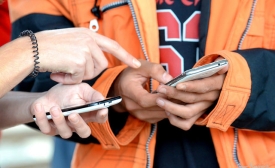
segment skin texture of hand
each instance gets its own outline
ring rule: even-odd
[[[171,124],[175,126],[184,130],[189,130],[200,116],[205,113],[205,112],[218,98],[220,94],[223,83],[228,67],[225,67],[216,75],[206,78],[198,80],[191,81],[180,83],[174,88],[169,86],[161,85],[157,88],[157,91],[162,94],[166,95],[170,99],[159,98],[158,97],[156,101],[159,107],[163,108],[165,110],[169,120]]]
[[[97,34],[86,28],[69,28],[67,29],[62,29],[43,31],[35,34],[37,38],[39,57],[39,71],[43,72],[47,71],[52,73],[50,78],[57,82],[65,84],[72,84],[79,83],[83,80],[92,79],[108,66],[108,63],[103,53],[105,51],[111,54],[119,59],[123,62],[131,67],[136,68],[140,67],[140,62],[123,49],[118,43],[104,36]],[[1,57],[0,66],[1,72],[0,79],[1,83],[0,88],[0,97],[7,93],[33,71],[34,63],[32,44],[29,37],[24,36],[16,39],[0,47],[0,59]]]
[[[160,94],[152,94],[148,92],[145,88],[146,84],[148,84],[150,77],[162,83],[165,83],[173,78],[164,70],[162,66],[158,64],[154,64],[146,61],[141,61],[141,67],[137,69],[130,68],[126,68],[118,77],[113,84],[114,94],[122,96],[122,103],[112,107],[117,111],[123,112],[127,111],[138,119],[152,123],[155,123],[167,117],[163,109],[157,106],[156,101],[157,97],[164,97]]]
[[[80,105],[84,104],[88,102],[92,102],[102,100],[105,98],[100,93],[96,91],[87,84],[81,83],[82,84],[70,85],[63,85],[59,84],[50,89],[45,95],[35,101],[31,106],[31,113],[36,116],[36,123],[40,129],[42,133],[49,135],[54,135],[59,134],[63,138],[69,138],[75,131],[80,137],[84,138],[88,137],[91,133],[90,129],[86,123],[89,122],[97,122],[101,123],[106,121],[108,117],[108,108],[104,109],[81,114],[74,113],[65,118],[62,114],[60,107],[63,108],[70,106]],[[52,116],[52,120],[48,120],[45,113],[46,111],[50,112]]]
[[[61,73],[53,73],[50,78],[60,83],[69,84],[80,83],[83,79],[85,80],[94,78],[96,76],[108,66],[108,62],[103,53],[105,51],[113,55],[129,66],[137,69],[140,65],[139,61],[122,48],[118,43],[106,37],[96,33],[86,28],[67,28],[69,29],[64,29],[44,31],[36,33],[37,40],[39,45],[39,58],[41,71],[58,72],[63,72]]]

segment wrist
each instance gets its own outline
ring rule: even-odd
[[[25,30],[21,32],[19,36],[20,37],[28,36],[30,38],[32,51],[34,60],[33,63],[34,61],[34,66],[33,70],[30,74],[30,76],[34,78],[35,77],[37,76],[39,72],[39,68],[41,68],[37,65],[41,62],[38,61],[39,57],[38,46],[37,40],[35,34],[30,30]]]
[[[119,84],[118,85],[119,77],[120,76],[119,74],[112,84],[109,90],[107,97],[112,97],[120,95],[121,96],[119,92],[118,86]],[[123,100],[122,98],[122,102],[116,105],[110,107],[113,109],[115,110],[113,111],[120,112],[125,112],[126,110],[123,105]]]
[[[33,68],[33,59],[31,55],[32,53],[31,46],[27,45],[29,39],[26,37],[22,38],[19,38],[8,43],[4,45],[0,48],[1,61],[0,62],[1,72],[0,81],[2,81],[2,86],[0,90],[0,97],[5,93],[9,91],[31,73]]]

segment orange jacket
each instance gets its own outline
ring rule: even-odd
[[[211,11],[205,49],[205,56],[197,62],[196,66],[212,62],[216,57],[221,56],[225,58],[229,61],[229,68],[218,103],[212,111],[206,116],[201,117],[195,124],[204,125],[210,128],[218,160],[220,167],[227,168],[237,167],[238,164],[244,167],[255,166],[275,167],[275,162],[273,158],[275,157],[275,134],[272,132],[263,132],[244,129],[234,129],[231,125],[243,112],[247,104],[250,97],[252,84],[251,71],[246,59],[242,55],[232,50],[255,48],[275,49],[274,34],[273,26],[275,13],[273,0],[263,0],[259,1],[245,0],[240,1],[236,0],[225,1],[221,0],[211,0]],[[156,135],[151,133],[151,124],[139,120],[133,117],[129,116],[124,128],[115,136],[110,127],[108,121],[102,124],[94,123],[88,123],[92,131],[92,135],[98,139],[101,144],[77,145],[72,165],[75,168],[98,167],[127,167],[140,168],[153,166],[154,148],[156,140]],[[139,0],[127,1],[128,5],[123,5],[112,9],[102,13],[101,19],[98,19],[99,25],[99,29],[98,33],[102,34],[115,40],[135,57],[157,63],[159,62],[158,31],[156,12],[156,2],[152,0],[143,1]],[[10,0],[12,21],[15,21],[21,17],[31,13],[44,13],[54,15],[62,15],[72,21],[75,26],[88,27],[90,20],[97,19],[94,15],[90,13],[90,9],[94,6],[94,1],[88,0],[38,0],[28,0],[29,6],[28,10],[22,10],[27,5],[26,1],[16,0]],[[110,55],[106,53],[109,63],[109,69],[105,71],[93,86],[97,90],[106,96],[113,82],[117,76],[125,67],[122,63]],[[109,0],[98,0],[97,4],[102,10],[106,5],[117,1]],[[237,147],[237,165],[232,152],[235,147]],[[237,146],[234,146],[234,139],[238,134],[237,141]],[[153,83],[153,88],[157,87],[157,83]],[[145,152],[148,146],[149,155]]]

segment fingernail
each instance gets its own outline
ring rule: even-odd
[[[69,118],[71,123],[75,124],[79,122],[79,119],[77,115],[75,114],[71,114],[71,116]]]
[[[159,99],[157,99],[156,102],[159,106],[164,106],[164,104],[165,104],[163,100]]]
[[[58,108],[56,107],[52,107],[51,111],[51,115],[56,118],[58,118],[60,116],[60,112]]]
[[[166,111],[167,112],[165,112],[167,116],[170,116],[171,113]]]
[[[135,59],[133,59],[133,63],[137,68],[141,66],[141,65],[140,61],[139,61]]]
[[[186,85],[184,84],[180,85],[179,84],[178,89],[185,91],[183,90],[186,90]]]
[[[159,93],[166,94],[166,89],[164,88],[160,88],[158,91]]]

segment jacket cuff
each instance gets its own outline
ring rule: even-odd
[[[115,136],[111,129],[108,121],[102,124],[100,123],[90,123],[88,124],[92,131],[92,135],[98,139],[104,149],[120,149],[120,146],[124,146],[130,143],[141,131],[145,126],[146,124],[150,124],[139,120],[131,116],[129,116],[127,120],[126,124],[124,127],[117,136]]]
[[[251,91],[251,77],[250,70],[246,61],[242,56],[237,53],[226,51],[220,51],[210,55],[205,56],[196,63],[195,66],[200,66],[214,61],[217,57],[221,56],[228,60],[229,66],[227,74],[225,78],[221,92],[216,106],[207,116],[203,116],[196,121],[196,125],[205,125],[209,127],[218,129],[222,131],[226,131],[237,118],[238,118],[245,108],[249,98]]]

